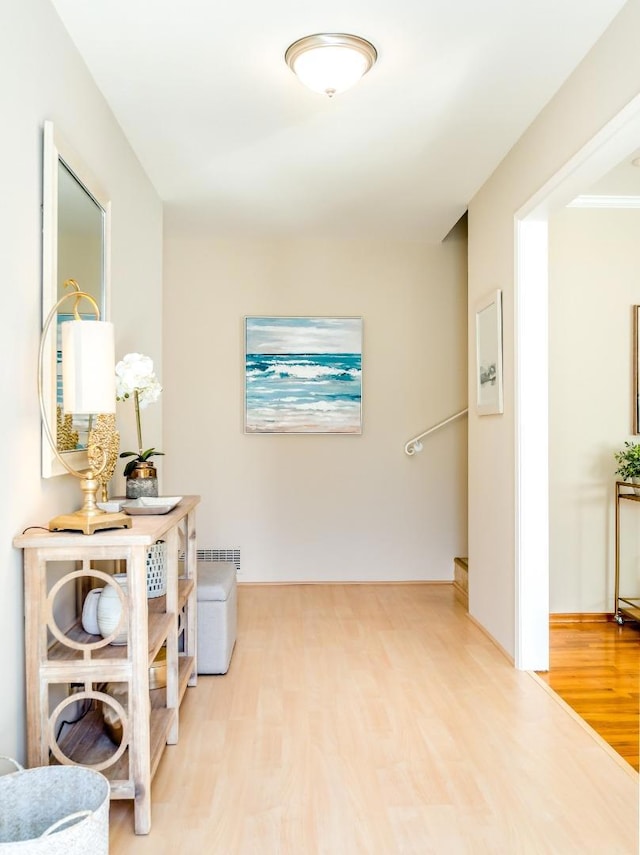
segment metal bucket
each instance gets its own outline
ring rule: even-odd
[[[1,757],[14,765],[17,771],[0,777],[0,855],[108,855],[109,843],[109,810],[110,788],[107,778],[94,770],[78,766],[45,766],[26,770],[12,758]]]

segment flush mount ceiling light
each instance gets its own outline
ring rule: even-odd
[[[300,39],[290,45],[285,54],[285,61],[302,83],[312,90],[330,97],[351,87],[372,68],[377,58],[376,48],[369,42],[357,36],[338,33],[312,35]]]

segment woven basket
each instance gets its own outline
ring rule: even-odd
[[[167,582],[166,575],[166,543],[163,541],[157,541],[148,551],[146,560],[147,570],[147,598],[156,598],[165,595]]]
[[[17,771],[0,777],[0,855],[109,855],[109,828],[108,824],[110,791],[109,783],[105,776],[91,769],[75,766],[46,766],[25,770],[14,759],[2,756],[16,767]]]

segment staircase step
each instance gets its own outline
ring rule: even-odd
[[[453,585],[456,598],[468,611],[468,557],[454,557],[454,580]]]

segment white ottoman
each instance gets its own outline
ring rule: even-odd
[[[197,606],[197,669],[199,674],[225,674],[228,670],[236,638],[237,618],[237,599],[236,568],[234,563],[198,561]]]

